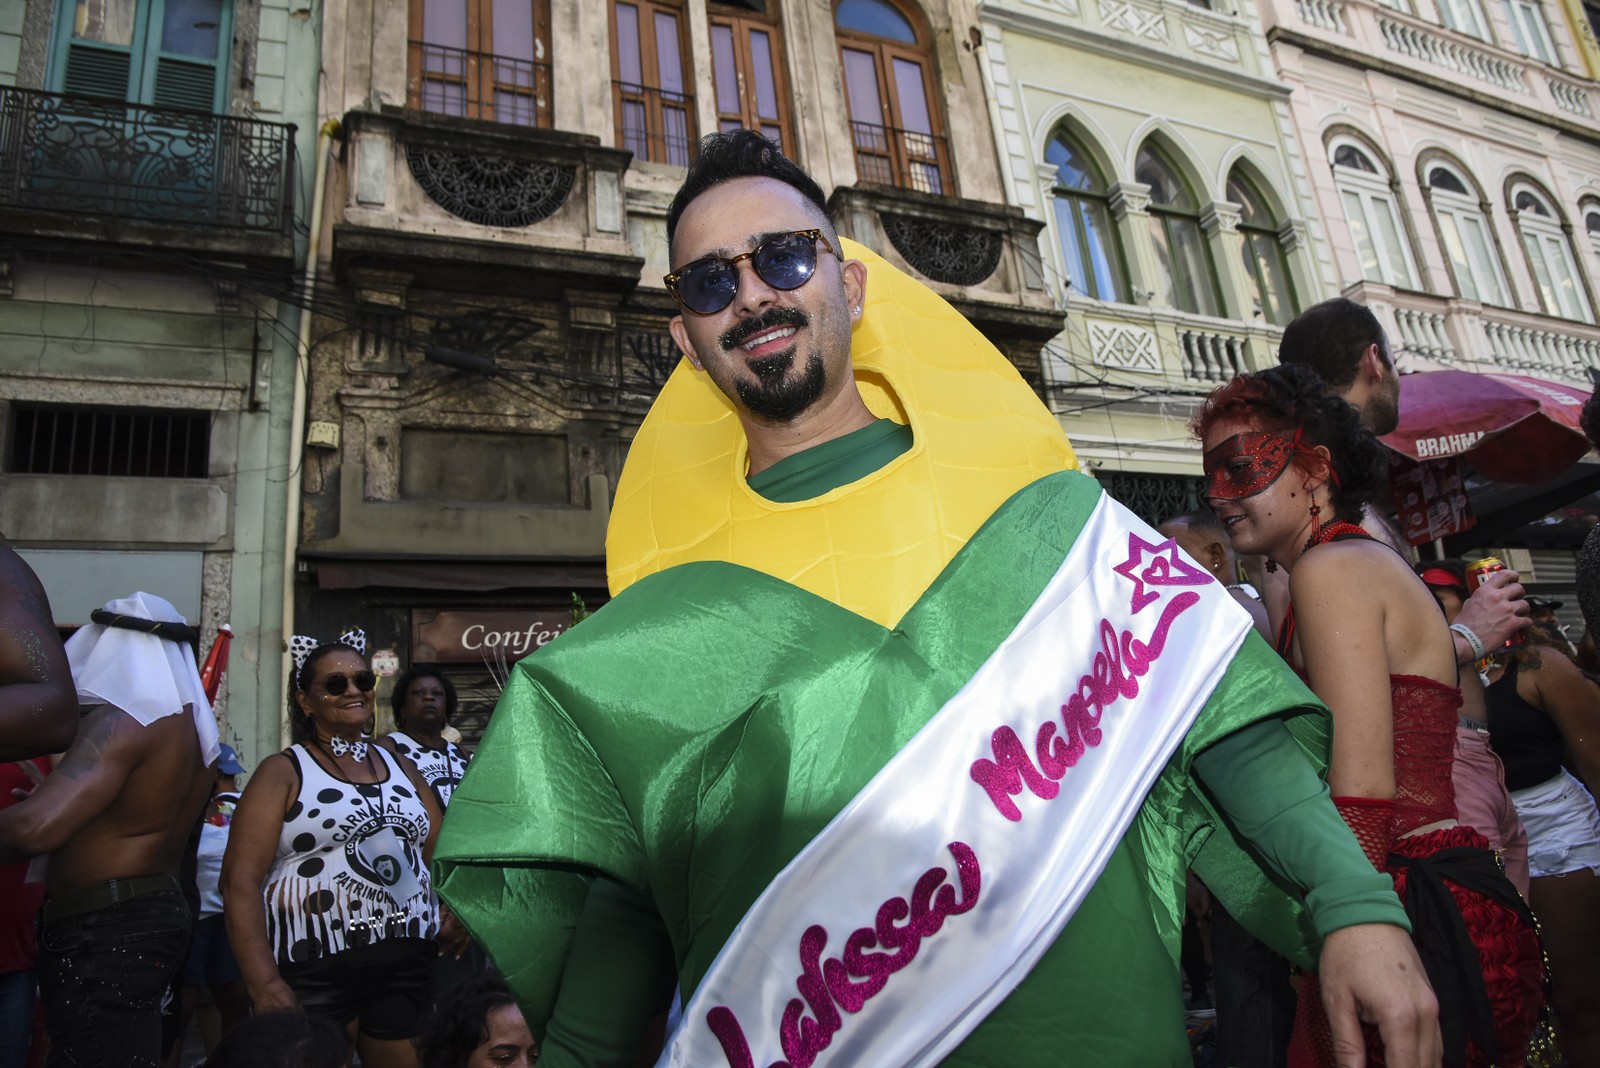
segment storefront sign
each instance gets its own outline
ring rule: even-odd
[[[1471,529],[1476,523],[1462,479],[1460,463],[1455,457],[1416,463],[1396,453],[1390,453],[1390,472],[1401,533],[1410,545],[1415,546]]]
[[[414,609],[412,613],[413,632],[412,663],[515,663],[566,631],[571,625],[571,610],[564,608],[541,609],[459,610]]]

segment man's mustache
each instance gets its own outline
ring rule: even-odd
[[[725,351],[730,351],[750,339],[775,328],[786,326],[805,327],[809,322],[809,316],[798,308],[775,307],[756,317],[742,321],[719,336],[718,341]]]

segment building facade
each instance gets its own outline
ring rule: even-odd
[[[772,136],[823,185],[844,235],[862,241],[947,295],[1042,389],[1042,348],[1063,323],[1038,255],[1039,222],[1008,202],[995,151],[972,4],[899,0],[613,0],[585,5],[528,0],[414,0],[386,5],[329,0],[320,116],[340,123],[327,189],[310,376],[297,613],[316,634],[365,624],[387,664],[442,661],[464,696],[463,733],[478,732],[510,663],[605,599],[604,529],[627,446],[655,393],[680,358],[665,326],[675,309],[660,279],[669,269],[664,216],[700,134],[748,125]]]
[[[981,27],[1009,201],[1045,224],[1042,254],[1053,292],[1067,311],[1066,330],[1046,348],[1046,390],[1073,440],[1110,489],[1152,521],[1196,505],[1198,459],[1186,425],[1201,395],[1233,374],[1275,363],[1279,327],[1304,307],[1341,293],[1374,308],[1392,338],[1402,372],[1448,368],[1522,373],[1586,391],[1591,369],[1600,368],[1594,281],[1600,268],[1600,163],[1589,8],[1535,0],[1263,0],[1258,6],[1157,0],[1006,0],[981,4]],[[1573,550],[1596,517],[1597,468],[1584,462],[1547,487],[1518,487],[1467,477],[1478,526],[1444,543],[1451,553],[1499,551],[1550,593],[1570,587]]]
[[[140,589],[166,597],[202,629],[202,657],[224,621],[236,634],[219,713],[224,737],[253,761],[277,745],[283,705],[280,674],[288,440],[298,308],[287,299],[303,253],[310,184],[301,165],[313,144],[319,27],[312,11],[284,0],[20,0],[0,6],[0,441],[0,529],[43,579],[61,627],[81,626],[102,602]]]
[[[1199,463],[1186,424],[1205,392],[1236,374],[1274,363],[1282,326],[1303,308],[1336,291],[1336,281],[1289,108],[1289,90],[1277,80],[1253,8],[1157,0],[991,0],[981,5],[981,28],[1008,200],[1045,226],[1040,239],[1051,294],[1066,313],[1065,329],[1046,347],[1047,394],[1080,454],[1112,492],[1152,523],[1197,506]]]
[[[1600,368],[1600,89],[1586,60],[1588,21],[1563,4],[1529,0],[1263,0],[1261,10],[1274,62],[1291,93],[1290,106],[1320,216],[1325,219],[1340,291],[1372,307],[1389,330],[1402,371],[1447,368],[1528,375],[1579,390],[1592,390],[1591,372]],[[1600,467],[1589,460],[1544,486],[1497,485],[1469,478],[1477,526],[1444,542],[1450,552],[1501,551],[1545,594],[1570,590],[1575,550],[1595,518]]]

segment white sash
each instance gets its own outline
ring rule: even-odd
[[[1034,605],[975,675],[769,885],[731,935],[690,1000],[657,1068],[734,1068],[933,1065],[954,1049],[1024,978],[1078,908],[1250,628],[1249,617],[1212,577],[1104,493],[1063,563]]]

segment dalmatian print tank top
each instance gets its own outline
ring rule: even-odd
[[[302,963],[390,938],[432,938],[438,933],[438,910],[422,851],[431,826],[427,812],[397,760],[380,746],[370,748],[388,771],[385,782],[359,785],[331,776],[301,744],[284,751],[297,768],[300,785],[299,795],[286,814],[275,857],[263,888],[269,938],[278,964]]]

